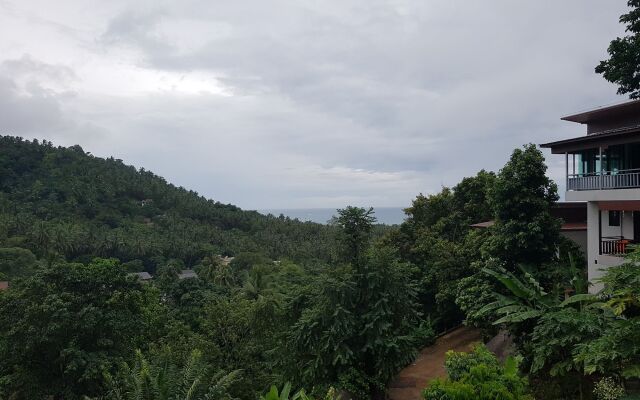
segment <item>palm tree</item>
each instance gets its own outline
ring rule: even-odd
[[[273,290],[271,288],[271,284],[265,271],[259,268],[253,268],[248,274],[242,289],[243,294],[249,299],[254,300],[262,300],[266,297],[264,296],[273,294]]]

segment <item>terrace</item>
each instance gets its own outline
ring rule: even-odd
[[[568,192],[601,190],[634,189],[640,188],[640,101],[631,101],[597,109],[561,118],[565,120],[586,125],[588,135],[544,144],[540,147],[551,149],[552,154],[564,154],[566,162],[566,187]]]
[[[630,251],[632,247],[630,245],[637,243],[640,236],[640,201],[617,201],[613,202],[598,202],[598,216],[599,254],[618,257],[622,257]]]
[[[567,171],[566,178],[566,187],[568,191],[601,190],[640,188],[640,142],[631,143],[588,149],[572,153],[566,152],[566,158]]]

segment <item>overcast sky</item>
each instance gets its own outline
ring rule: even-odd
[[[605,57],[609,41],[625,32],[617,19],[626,9],[626,0],[342,0],[62,1],[0,0],[0,133],[50,140],[59,145],[78,144],[95,155],[116,157],[216,200],[250,209],[361,206],[407,206],[418,193],[434,193],[482,169],[499,170],[515,147],[581,135],[586,131],[581,126],[558,120],[563,115],[622,100],[615,88],[592,70]],[[548,157],[551,175],[563,187],[563,156]]]

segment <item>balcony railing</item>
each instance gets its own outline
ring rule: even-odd
[[[640,169],[629,169],[631,170],[603,171],[602,173],[582,174],[578,174],[568,175],[567,184],[567,190],[573,191],[594,190],[622,189],[627,188],[640,188]]]
[[[600,254],[606,255],[619,256],[623,256],[628,253],[631,249],[629,245],[633,243],[633,241],[620,236],[613,236],[611,237],[602,237],[600,243]]]

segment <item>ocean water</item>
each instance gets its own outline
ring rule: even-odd
[[[292,218],[296,218],[302,221],[310,221],[318,223],[325,224],[336,214],[336,209],[330,208],[313,208],[309,209],[271,209],[257,210],[264,215],[271,214],[275,216],[283,215]],[[390,225],[399,224],[403,222],[405,215],[402,207],[379,207],[374,209],[378,223]]]

